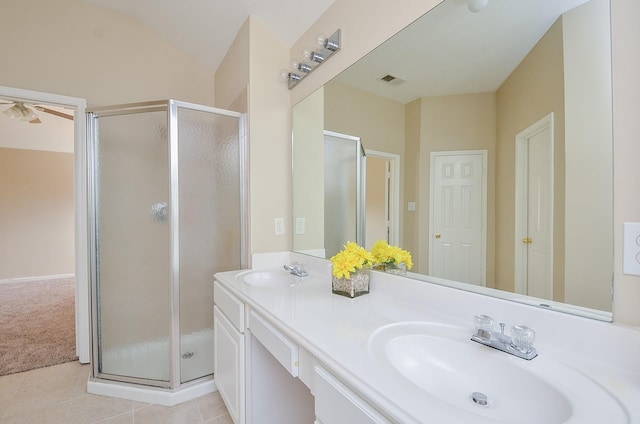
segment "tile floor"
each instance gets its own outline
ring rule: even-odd
[[[0,377],[0,424],[88,424],[92,423],[109,424],[233,424],[218,391],[173,407],[166,407],[132,401],[87,394],[86,384],[90,371],[90,365],[81,365],[78,361],[58,365]]]

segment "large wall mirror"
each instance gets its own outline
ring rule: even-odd
[[[368,247],[383,238],[412,252],[414,266],[407,276],[610,321],[613,262],[613,185],[610,19],[609,0],[490,0],[483,10],[473,12],[465,0],[446,0],[293,107],[293,250],[328,258],[335,254],[335,232],[345,240],[357,240]],[[366,160],[355,154],[341,156],[328,148],[327,133],[345,138],[340,142],[361,144]],[[347,222],[364,227],[362,231],[344,229]],[[343,196],[345,200],[336,202],[334,196]],[[360,160],[361,166],[346,166]]]

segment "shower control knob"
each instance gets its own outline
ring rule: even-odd
[[[159,222],[166,222],[168,219],[168,204],[165,202],[159,202],[153,204],[151,208],[151,213],[154,221]]]

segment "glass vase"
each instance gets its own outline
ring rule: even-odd
[[[349,278],[339,278],[332,274],[332,293],[348,297],[353,298],[369,293],[370,283],[369,268],[364,268],[353,272],[352,272]]]
[[[400,263],[388,263],[380,264],[376,265],[373,269],[386,272],[391,274],[405,276],[407,272],[407,267],[406,263],[402,262]]]

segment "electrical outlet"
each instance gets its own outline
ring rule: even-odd
[[[285,233],[285,231],[284,218],[274,218],[274,225],[275,235],[277,236],[286,234]]]
[[[295,233],[299,235],[301,235],[305,234],[305,218],[296,218],[295,221]]]
[[[623,274],[640,276],[640,223],[624,223],[623,245]]]
[[[416,209],[416,202],[408,202],[408,211],[415,211]]]

